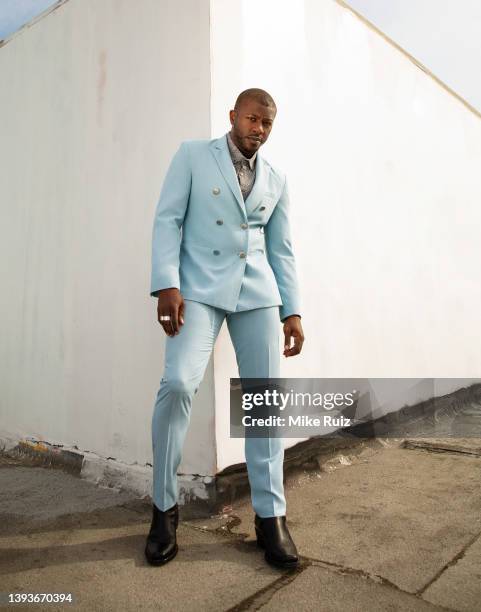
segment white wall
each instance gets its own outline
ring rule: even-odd
[[[209,9],[208,0],[145,0],[133,3],[127,0],[72,0],[10,40],[0,50],[2,145],[0,149],[1,231],[0,275],[2,279],[0,365],[1,430],[16,436],[32,436],[142,465],[152,461],[150,428],[153,405],[163,369],[164,334],[156,319],[156,301],[149,296],[151,235],[154,212],[166,168],[181,139],[210,136]],[[181,471],[210,474],[215,471],[212,363],[196,400]]]
[[[0,155],[2,278],[0,366],[1,430],[20,437],[29,435],[141,465],[151,461],[150,419],[163,365],[164,335],[156,320],[155,301],[149,295],[151,232],[154,210],[167,166],[181,139],[219,136],[229,129],[228,112],[241,88],[263,86],[275,96],[279,110],[271,140],[260,152],[288,172],[292,202],[291,222],[301,284],[306,341],[302,356],[283,361],[283,377],[476,377],[481,369],[481,347],[477,332],[481,298],[478,271],[481,249],[478,238],[480,186],[476,176],[481,157],[480,120],[348,11],[331,0],[245,0],[235,3],[222,0],[144,0],[134,5],[126,0],[71,0],[0,48],[2,143]],[[194,406],[181,472],[209,474],[243,460],[243,440],[229,440],[229,377],[238,375],[233,350],[225,326],[214,351],[215,378],[211,361]]]
[[[283,361],[283,377],[343,377],[476,378],[481,370],[481,345],[479,335],[481,243],[478,236],[481,220],[479,170],[481,159],[481,120],[349,11],[332,0],[243,0],[234,7],[223,0],[211,0],[212,26],[212,135],[220,135],[229,128],[227,112],[239,92],[248,87],[266,88],[277,102],[278,115],[269,141],[260,153],[287,171],[292,201],[291,224],[301,284],[303,325],[306,337],[302,356]],[[228,439],[229,377],[238,377],[233,350],[225,327],[215,352],[218,458],[219,468],[242,460],[242,441]]]

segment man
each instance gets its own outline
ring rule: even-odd
[[[294,257],[291,245],[288,215],[289,202],[285,176],[265,161],[257,152],[269,137],[276,114],[276,104],[266,91],[255,88],[242,91],[230,113],[231,131],[219,139],[186,141],[181,144],[168,169],[157,206],[153,230],[151,295],[158,298],[158,319],[166,334],[165,366],[152,417],[153,471],[153,519],[145,550],[148,563],[159,565],[170,561],[177,553],[176,531],[178,523],[177,488],[176,475],[189,422],[192,400],[202,379],[216,338],[225,318],[235,350],[240,378],[276,378],[280,376],[279,319],[283,322],[285,358],[300,354],[304,339],[300,318],[299,294]],[[252,438],[245,436],[245,452],[258,544],[266,549],[266,561],[279,567],[292,568],[298,565],[298,554],[286,525],[286,506],[283,488],[283,442],[281,438]]]

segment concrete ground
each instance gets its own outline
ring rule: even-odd
[[[24,460],[0,457],[0,592],[73,593],[76,610],[186,610],[367,611],[415,611],[442,610],[481,611],[481,454],[479,440],[450,441],[404,444],[402,440],[374,440],[361,442],[358,448],[319,458],[319,468],[290,474],[286,486],[289,527],[303,560],[300,568],[292,573],[268,567],[254,541],[253,513],[248,499],[212,518],[182,521],[178,529],[179,555],[163,567],[149,567],[142,552],[151,517],[149,501],[134,499],[126,493],[101,488],[60,470],[25,465]],[[52,610],[68,609],[70,604],[35,606]],[[32,609],[32,606],[5,606],[1,609]]]

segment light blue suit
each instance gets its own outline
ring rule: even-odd
[[[276,378],[280,376],[279,321],[292,314],[300,314],[299,292],[288,221],[289,202],[285,176],[276,170],[257,153],[255,182],[245,202],[242,195],[225,136],[218,139],[184,141],[173,158],[165,178],[156,210],[153,229],[151,295],[164,288],[178,287],[185,301],[184,324],[176,336],[166,338],[165,366],[152,417],[153,474],[153,501],[160,510],[170,509],[177,501],[177,471],[190,418],[192,399],[202,379],[216,339],[225,318],[234,347],[241,378]],[[283,489],[283,441],[279,438],[245,438],[245,451],[253,508],[260,517],[285,515],[286,507]]]
[[[255,182],[248,198],[244,201],[228,148],[226,136],[211,141],[201,140],[186,141],[181,144],[170,165],[164,182],[156,212],[153,231],[151,294],[161,289],[172,287],[179,288],[184,298],[197,301],[231,312],[278,305],[281,319],[300,312],[299,293],[288,219],[289,199],[285,176],[276,170],[257,153]]]

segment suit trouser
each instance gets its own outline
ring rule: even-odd
[[[189,423],[193,396],[203,378],[216,338],[225,318],[235,351],[240,378],[276,378],[280,376],[280,360],[279,337],[280,330],[278,306],[261,308],[238,312],[228,312],[199,302],[185,300],[184,324],[176,336],[166,337],[165,368],[156,400],[152,420],[153,472],[153,502],[163,512],[177,503],[177,470],[181,461],[182,449]],[[283,470],[284,448],[282,438],[255,438],[245,436],[245,454],[253,508],[259,517],[283,516],[287,512],[283,486]]]

